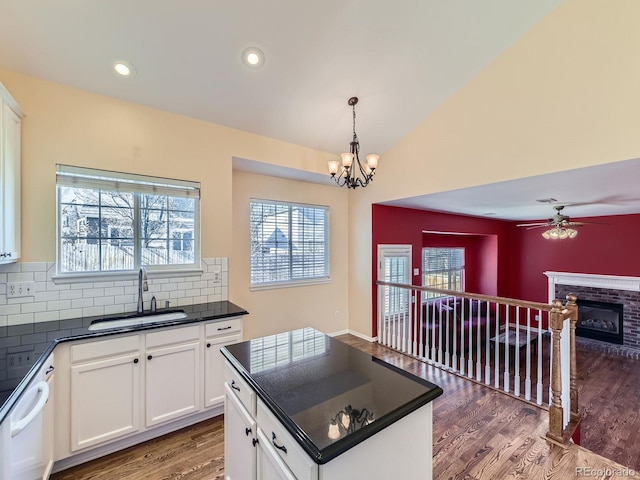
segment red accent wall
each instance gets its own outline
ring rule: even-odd
[[[377,277],[377,244],[412,244],[412,268],[420,268],[422,246],[465,247],[465,291],[500,296],[547,303],[547,278],[543,272],[554,271],[631,276],[640,276],[640,214],[585,218],[576,218],[572,220],[597,223],[579,227],[576,238],[561,240],[546,240],[541,235],[543,228],[529,229],[516,227],[517,222],[512,222],[379,205],[372,205],[372,228],[373,254],[372,258],[373,328],[373,336],[377,334],[375,314],[377,310],[375,281]],[[421,276],[412,277],[412,284],[421,285]]]
[[[428,211],[379,205],[372,205],[372,262],[373,336],[377,334],[375,313],[377,309],[375,280],[377,280],[377,249],[379,244],[393,244],[412,245],[412,269],[421,267],[421,251],[424,246],[457,247],[465,247],[465,290],[469,292],[503,296],[508,296],[511,283],[510,278],[511,237],[513,233],[510,222]],[[412,276],[412,284],[421,285],[421,276]],[[422,233],[425,231],[438,233]]]
[[[562,240],[546,240],[541,235],[543,228],[530,230],[515,227],[515,221],[511,224],[513,241],[512,250],[513,285],[509,296],[534,301],[547,302],[547,278],[542,272],[553,271],[630,276],[640,276],[640,214],[573,219],[571,220],[598,223],[577,228],[578,234],[575,238]]]

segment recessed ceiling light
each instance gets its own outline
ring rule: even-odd
[[[120,75],[126,77],[132,77],[136,75],[136,71],[132,64],[128,62],[121,60],[116,60],[113,65],[115,71]]]
[[[257,68],[261,67],[264,63],[265,59],[264,54],[259,48],[255,47],[247,47],[242,53],[242,60],[244,64],[248,67],[253,68]]]

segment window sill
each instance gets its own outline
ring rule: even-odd
[[[117,281],[138,280],[138,271],[127,271],[125,272],[106,272],[84,273],[70,273],[56,274],[51,277],[54,284],[72,284],[107,281]],[[192,276],[201,276],[204,272],[202,268],[190,268],[186,269],[156,270],[147,270],[147,278],[166,278]]]
[[[274,283],[258,285],[250,285],[250,291],[256,291],[277,289],[308,286],[324,284],[330,283],[331,279],[328,277],[326,278],[302,281],[282,282],[278,283]]]

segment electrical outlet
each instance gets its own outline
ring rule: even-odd
[[[19,368],[27,366],[31,366],[33,362],[33,351],[28,351],[26,352],[22,352],[10,354],[7,355],[7,368],[10,369]]]
[[[7,298],[29,297],[34,295],[34,282],[30,281],[23,282],[7,282]]]
[[[213,281],[216,282],[220,282],[221,280],[221,272],[213,272]]]

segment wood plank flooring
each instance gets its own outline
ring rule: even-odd
[[[640,372],[637,361],[590,351],[580,351],[578,357],[581,410],[586,414],[582,430],[583,446],[573,445],[566,449],[549,445],[543,438],[547,428],[547,412],[501,393],[450,374],[422,362],[350,335],[344,335],[337,338],[397,366],[440,385],[446,393],[434,401],[434,479],[513,479],[634,478],[621,464],[640,472],[640,421],[637,414],[640,401]],[[51,480],[116,480],[223,479],[223,417],[216,418],[54,475]],[[620,463],[605,458],[584,448],[591,448]]]

